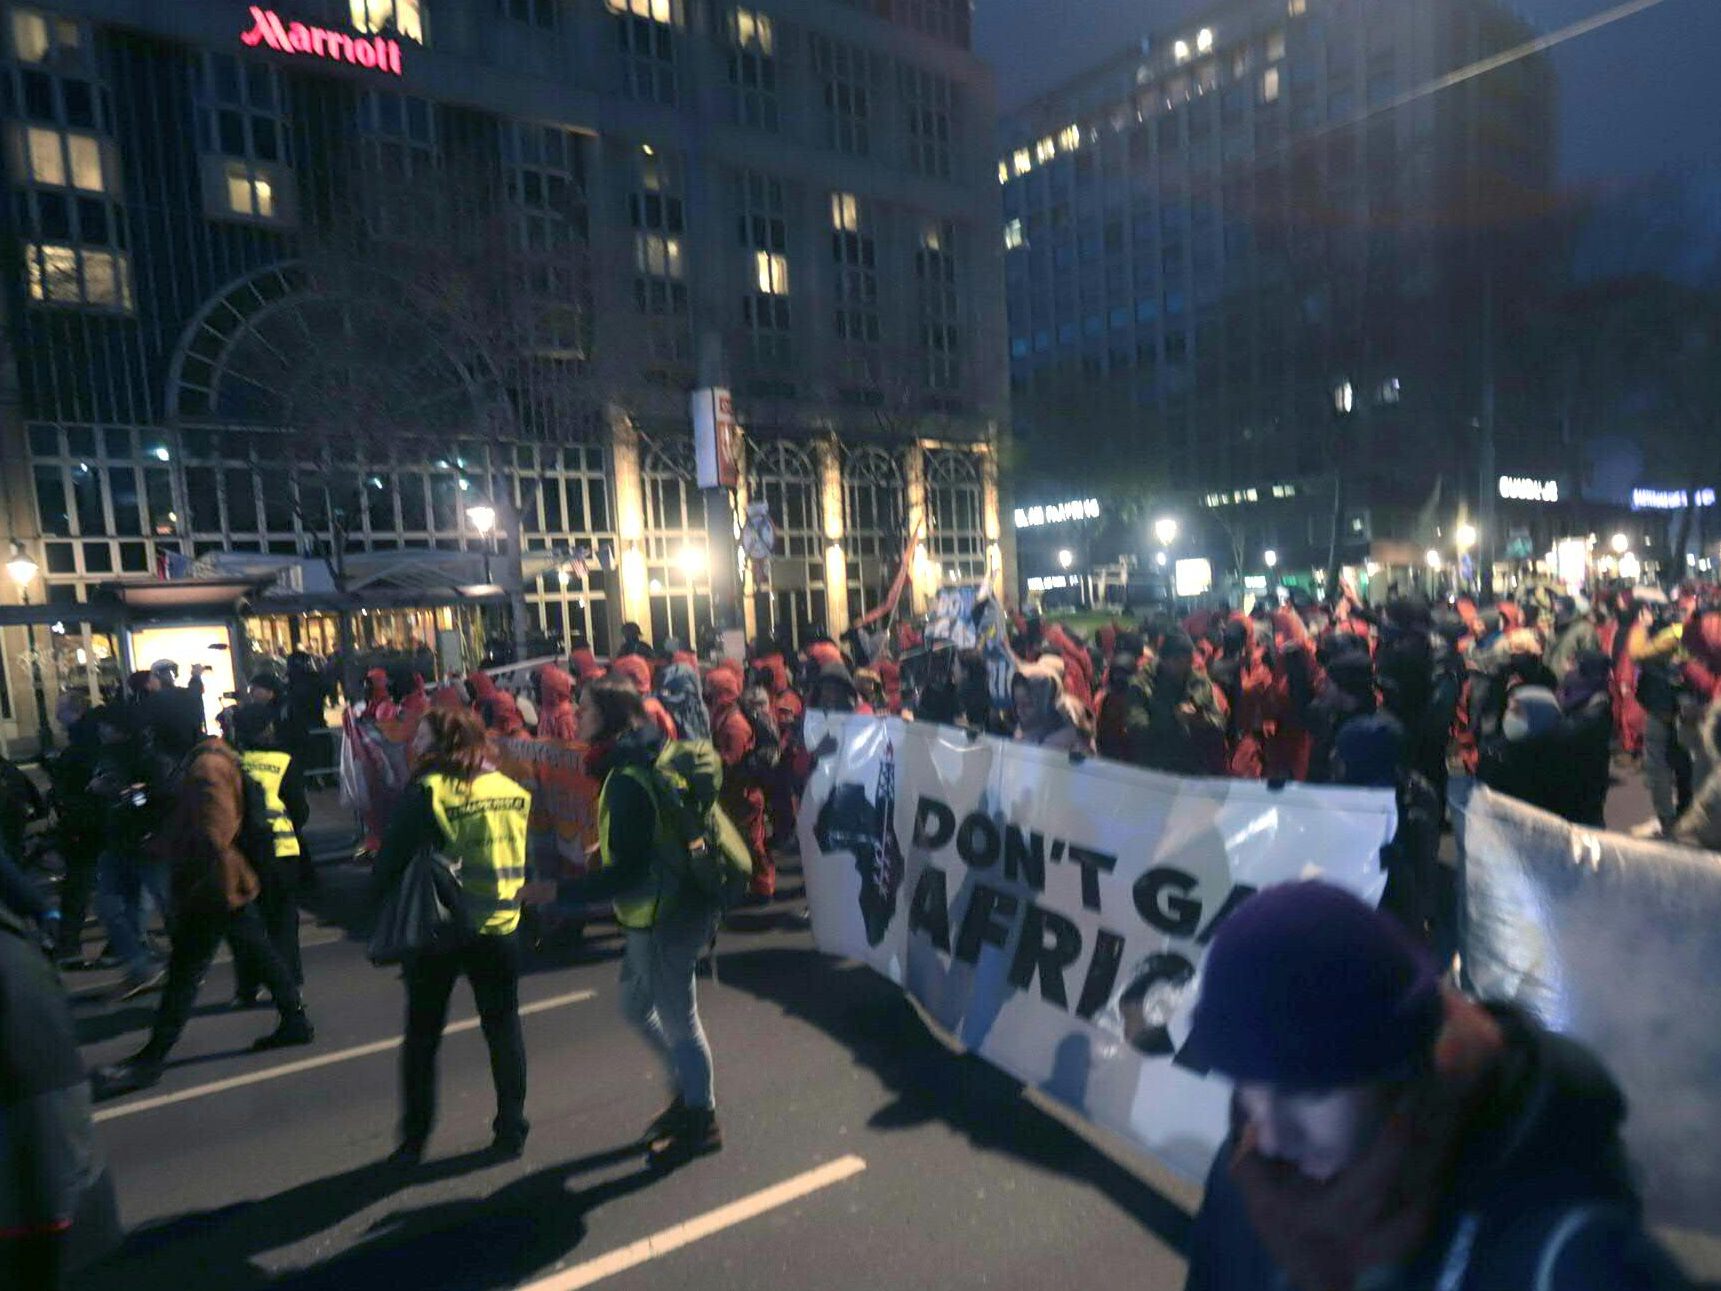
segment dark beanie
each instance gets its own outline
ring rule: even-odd
[[[1191,1034],[1183,1057],[1233,1079],[1293,1091],[1320,1091],[1410,1076],[1431,1050],[1444,1014],[1434,962],[1390,919],[1339,887],[1312,881],[1275,885],[1246,900],[1221,927],[1207,956]]]
[[[284,695],[288,688],[286,682],[273,672],[265,671],[257,674],[250,679],[249,686],[257,688],[265,689],[278,696]]]
[[[1175,657],[1192,657],[1194,653],[1194,643],[1188,633],[1180,629],[1173,629],[1164,636],[1159,652],[1160,658]]]

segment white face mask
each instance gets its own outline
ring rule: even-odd
[[[1502,731],[1507,741],[1516,741],[1524,739],[1529,733],[1529,725],[1526,719],[1518,713],[1508,712],[1504,717],[1502,723]]]
[[[1266,1158],[1288,1162],[1309,1179],[1323,1181],[1333,1178],[1354,1160],[1384,1119],[1385,1105],[1378,1088],[1354,1087],[1318,1093],[1286,1093],[1264,1085],[1242,1084],[1237,1087],[1238,1104],[1256,1134],[1256,1150]]]

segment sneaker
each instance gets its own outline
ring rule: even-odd
[[[672,1102],[648,1126],[639,1140],[642,1144],[649,1145],[670,1131],[686,1115],[687,1107],[680,1095],[676,1095]]]
[[[688,1108],[678,1124],[650,1144],[647,1151],[647,1164],[652,1170],[663,1171],[672,1170],[697,1158],[721,1151],[723,1144],[714,1109]]]
[[[1664,831],[1659,820],[1653,818],[1633,827],[1629,832],[1632,837],[1643,839],[1653,839],[1662,837]]]
[[[297,1012],[283,1014],[275,1031],[257,1039],[251,1046],[253,1053],[313,1043],[315,1032],[304,1010],[300,1008]]]
[[[150,1087],[158,1083],[164,1066],[159,1059],[141,1053],[119,1063],[97,1069],[92,1076],[93,1096],[98,1101],[109,1099]]]
[[[128,1001],[146,993],[160,989],[166,980],[167,972],[165,968],[155,966],[139,975],[128,975],[117,987],[113,998],[118,1002]]]

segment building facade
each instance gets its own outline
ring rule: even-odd
[[[1184,514],[1186,532],[1203,531],[1217,566],[1264,574],[1263,553],[1273,549],[1281,569],[1324,567],[1336,525],[1341,559],[1361,568],[1379,542],[1422,552],[1431,514],[1450,531],[1462,498],[1477,507],[1485,435],[1523,432],[1488,337],[1506,335],[1550,266],[1554,143],[1552,74],[1543,56],[1530,53],[1473,76],[1481,61],[1521,48],[1534,35],[1496,0],[1237,0],[1151,38],[1004,119],[996,176],[1002,188],[1011,374],[1016,431],[1030,459],[1101,465],[1044,500],[1087,494],[1108,475]]]
[[[914,593],[1002,568],[993,437],[1007,402],[989,76],[968,50],[968,1],[750,0],[279,0],[275,4],[70,1],[7,7],[0,79],[6,261],[0,407],[9,534],[42,570],[28,594],[59,608],[50,690],[112,645],[79,637],[75,614],[109,583],[245,553],[324,562],[344,592],[391,552],[394,600],[413,578],[501,584],[523,615],[528,635],[559,643],[581,634],[602,652],[623,619],[687,640],[712,619],[711,572],[730,526],[705,516],[726,495],[698,488],[688,402],[695,387],[730,388],[744,437],[737,509],[765,500],[778,529],[774,559],[745,573],[749,629],[841,628],[884,596],[906,558]],[[312,613],[255,629],[328,648],[332,623]],[[29,729],[16,675],[0,698],[0,717]],[[428,635],[438,624],[395,616],[375,635]]]

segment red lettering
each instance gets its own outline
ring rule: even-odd
[[[403,74],[400,45],[397,41],[391,40],[386,42],[386,47],[389,59],[388,68],[392,73],[398,76]]]
[[[361,39],[351,43],[351,55],[359,65],[368,68],[374,68],[377,63],[377,56],[375,48],[369,41]]]
[[[308,54],[385,71],[397,76],[403,74],[401,53],[398,42],[380,37],[356,37],[337,31],[316,27],[297,21],[285,24],[275,12],[259,4],[249,7],[252,27],[240,35],[241,44],[253,48],[263,44],[281,53]]]
[[[354,43],[351,37],[343,33],[330,33],[331,42],[340,41],[340,57],[349,62],[354,62]]]
[[[240,38],[242,43],[248,47],[256,47],[264,38],[265,19],[263,10],[258,6],[254,5],[250,7],[250,12],[254,25],[250,30],[243,33]]]
[[[312,51],[312,42],[311,31],[304,23],[296,21],[290,24],[288,30],[288,38],[293,52],[308,53]]]

